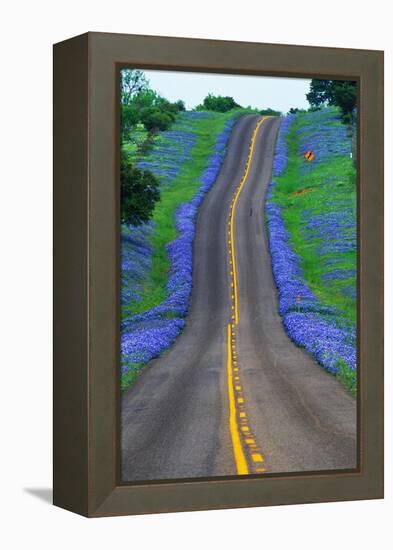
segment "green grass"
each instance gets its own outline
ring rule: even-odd
[[[184,163],[179,174],[172,183],[161,190],[161,199],[156,205],[153,216],[154,230],[151,237],[152,249],[152,267],[143,289],[140,300],[123,307],[122,316],[144,312],[160,304],[167,297],[166,286],[170,264],[166,250],[166,245],[177,237],[177,231],[175,225],[175,212],[180,205],[191,200],[200,187],[199,179],[207,164],[208,160],[214,149],[217,137],[222,131],[226,122],[234,116],[239,116],[239,111],[231,111],[227,113],[212,113],[209,118],[199,120],[195,128],[197,140],[191,154],[191,159]],[[240,114],[247,114],[249,110],[242,110]]]
[[[346,386],[350,393],[354,396],[356,396],[357,390],[357,376],[356,371],[351,370],[348,366],[345,361],[340,358],[338,358],[336,364],[338,368],[338,371],[336,375],[337,379],[345,386]]]
[[[336,157],[325,163],[310,165],[307,175],[300,175],[300,167],[305,161],[298,151],[299,143],[296,131],[307,123],[306,115],[299,115],[298,119],[294,122],[287,136],[287,142],[289,150],[289,159],[287,168],[283,176],[276,178],[277,185],[274,190],[274,200],[283,207],[282,211],[286,227],[289,232],[293,248],[300,257],[305,279],[316,296],[325,304],[333,307],[340,311],[342,320],[352,324],[356,323],[356,302],[353,298],[344,296],[341,291],[344,286],[348,285],[349,280],[331,280],[327,283],[321,277],[327,271],[323,261],[333,256],[340,261],[333,268],[346,269],[356,269],[356,252],[340,252],[339,254],[322,256],[317,251],[320,242],[315,238],[310,239],[310,232],[306,231],[303,216],[303,211],[312,210],[314,214],[325,213],[330,210],[338,211],[342,208],[354,207],[356,203],[356,171],[351,158],[347,157]]]
[[[126,391],[132,386],[139,374],[144,365],[143,363],[128,363],[127,365],[130,369],[129,371],[121,375],[120,385],[120,389],[123,394]]]

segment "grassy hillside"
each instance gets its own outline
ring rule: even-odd
[[[180,205],[191,200],[201,185],[199,179],[214,148],[217,138],[224,129],[226,122],[233,118],[233,112],[223,114],[212,112],[186,112],[180,116],[180,119],[171,130],[160,135],[151,152],[139,165],[148,168],[162,179],[161,200],[156,206],[152,220],[154,227],[150,240],[152,247],[152,266],[144,285],[141,300],[130,304],[127,313],[139,313],[147,310],[157,305],[167,297],[167,290],[166,286],[170,262],[166,245],[175,239],[177,232],[175,221],[175,212]],[[166,181],[165,176],[171,180]]]
[[[289,335],[298,344],[303,346],[315,356],[322,366],[337,376],[353,393],[356,388],[356,171],[351,155],[351,134],[341,122],[336,108],[326,108],[320,111],[299,114],[284,121],[277,145],[274,180],[267,203],[267,209],[274,270],[280,294],[280,312]],[[288,272],[285,280],[280,278],[281,273],[279,264],[284,254],[287,264],[293,265],[293,276],[290,285]],[[303,154],[310,149],[316,154],[314,160],[308,163]]]

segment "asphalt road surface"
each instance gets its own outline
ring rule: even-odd
[[[123,481],[176,479],[236,475],[330,470],[356,468],[356,402],[338,381],[317,365],[313,358],[293,344],[286,334],[277,311],[277,291],[273,280],[264,219],[264,197],[271,176],[275,142],[280,122],[278,118],[266,118],[250,115],[241,118],[234,128],[219,177],[200,208],[194,245],[193,286],[190,310],[184,330],[171,348],[159,358],[150,362],[121,402],[121,476]]]

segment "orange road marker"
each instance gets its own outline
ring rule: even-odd
[[[315,154],[310,150],[308,151],[304,154],[304,156],[307,161],[311,161],[315,158]]]

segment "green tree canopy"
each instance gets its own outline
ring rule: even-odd
[[[139,94],[149,89],[149,84],[147,80],[143,71],[134,69],[123,69],[121,72],[121,101],[122,105],[129,105],[134,97]]]
[[[186,106],[184,101],[179,99],[173,104],[177,106],[179,112],[180,111],[184,111],[186,110]]]
[[[171,111],[167,111],[158,107],[153,106],[144,108],[140,112],[140,120],[144,125],[146,129],[151,132],[156,130],[163,131],[169,128],[174,120],[175,116]]]
[[[202,109],[210,110],[220,112],[226,112],[232,109],[241,107],[235,101],[232,97],[228,96],[215,96],[209,93],[205,98],[202,105],[198,107],[199,110]]]
[[[121,196],[120,207],[120,213],[121,223],[131,224],[136,226],[148,221],[151,217],[154,209],[155,203],[160,200],[159,181],[150,171],[137,168],[130,163],[125,152],[121,150],[120,175]]]
[[[175,120],[179,112],[185,109],[184,101],[179,100],[173,104],[150,88],[142,88],[139,92],[135,92],[129,102],[122,104],[121,111],[122,140],[126,140],[130,138],[132,128],[140,121],[148,131],[152,132],[158,130],[162,131],[168,129]]]
[[[352,114],[356,106],[357,96],[357,85],[355,81],[337,80],[327,80],[311,79],[310,92],[306,95],[307,99],[312,107],[317,108],[324,104],[338,106],[341,110],[344,119],[349,121],[352,117]]]
[[[121,136],[122,142],[126,141],[131,139],[131,134],[132,130],[137,124],[140,120],[140,115],[138,110],[135,105],[129,104],[121,105],[120,115],[121,119]]]
[[[266,108],[259,111],[260,114],[266,116],[281,116],[282,114],[282,112],[270,108]]]

